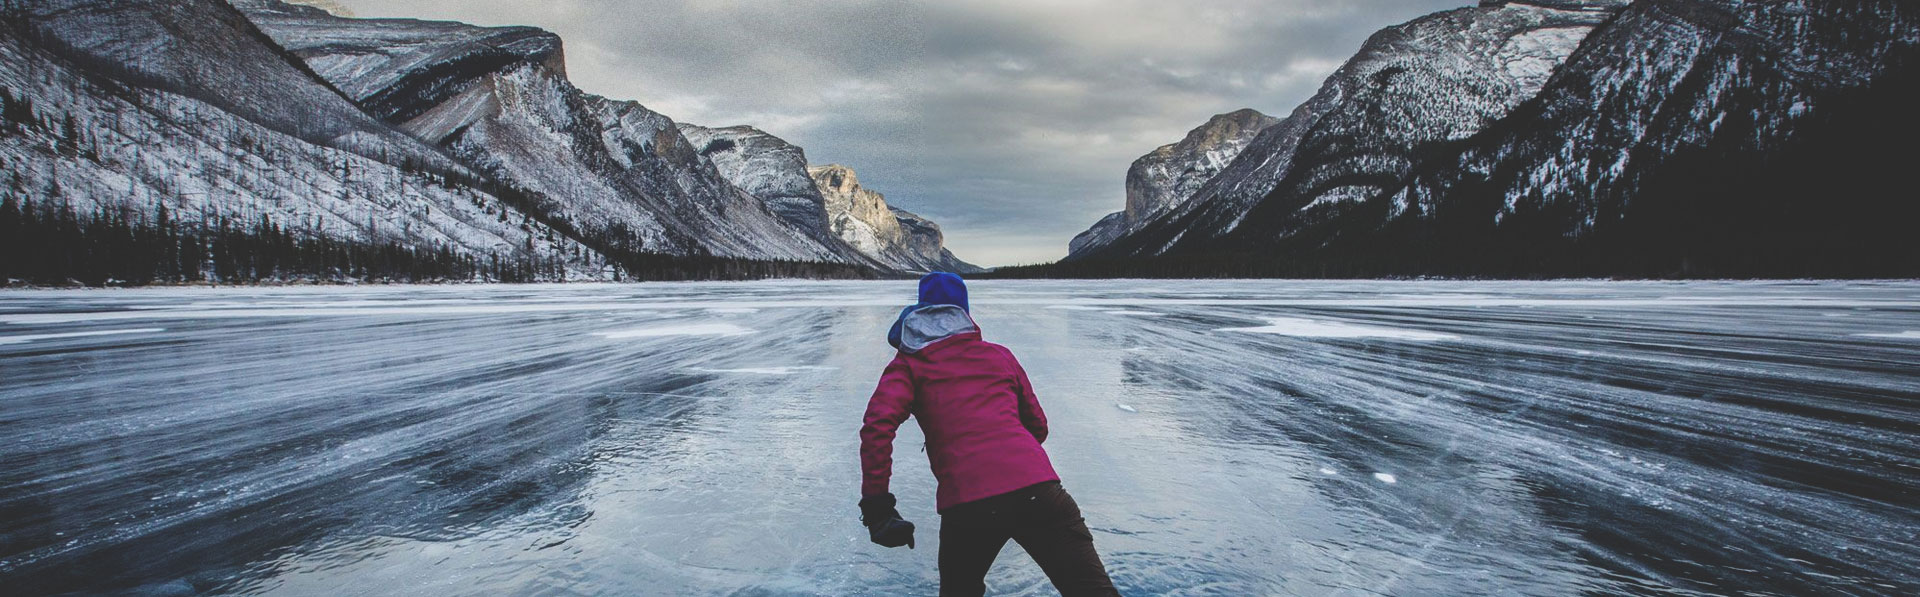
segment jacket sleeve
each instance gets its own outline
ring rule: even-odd
[[[909,366],[904,358],[896,357],[887,367],[869,401],[860,433],[861,443],[860,454],[863,476],[861,491],[863,497],[887,493],[891,473],[893,442],[898,428],[910,415],[915,393]]]
[[[1048,426],[1046,416],[1039,402],[1026,373],[1009,351],[1008,358],[1012,363],[1015,374],[1015,382],[1019,407],[1019,414],[1022,424],[1040,443],[1044,443],[1048,435]]]

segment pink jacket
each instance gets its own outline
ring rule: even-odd
[[[898,427],[910,416],[917,418],[927,440],[926,449],[932,470],[938,481],[937,510],[1009,492],[1042,482],[1059,479],[1041,445],[1048,433],[1046,419],[1023,369],[1007,348],[982,340],[977,327],[963,309],[946,304],[917,309],[904,317],[901,350],[886,368],[869,402],[861,432],[862,496],[887,494],[892,462],[893,442]]]

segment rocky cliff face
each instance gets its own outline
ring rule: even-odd
[[[805,230],[831,238],[825,200],[807,172],[807,159],[803,149],[750,126],[710,128],[680,122],[678,128],[699,152],[713,163],[721,175],[743,190],[765,202],[774,213]]]
[[[1239,154],[1258,133],[1277,123],[1279,119],[1249,109],[1213,116],[1207,123],[1192,130],[1181,141],[1161,147],[1135,161],[1130,167],[1126,181],[1127,199],[1125,213],[1129,223],[1138,223],[1164,212],[1189,198]]]
[[[623,250],[668,254],[862,263],[862,255],[843,243],[813,236],[776,215],[765,203],[730,183],[669,118],[634,102],[613,100],[581,92],[566,79],[559,39],[543,31],[521,27],[496,28],[401,19],[349,19],[268,0],[238,0],[268,34],[369,111],[418,138],[444,148],[466,164],[539,197],[538,206],[594,242]]]
[[[1069,244],[1070,256],[1099,248],[1147,221],[1183,203],[1230,163],[1259,132],[1280,121],[1250,108],[1215,116],[1189,132],[1181,141],[1160,147],[1136,160],[1129,169],[1126,180],[1126,202],[1124,211],[1104,218]]]
[[[1178,250],[1201,250],[1235,229],[1254,206],[1267,201],[1278,211],[1308,211],[1307,219],[1392,188],[1411,168],[1423,146],[1468,138],[1534,95],[1587,34],[1627,3],[1623,0],[1567,1],[1553,2],[1485,2],[1478,6],[1435,14],[1378,32],[1306,102],[1286,119],[1261,131],[1219,174],[1201,184],[1190,199],[1091,254],[1103,257],[1156,255]]]
[[[978,267],[961,261],[945,248],[943,234],[935,223],[908,212],[889,207],[881,194],[861,186],[853,169],[840,165],[809,167],[807,171],[822,197],[832,233],[865,253],[907,271],[945,271],[963,273],[979,271]]]

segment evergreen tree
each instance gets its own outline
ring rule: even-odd
[[[13,194],[9,193],[0,199],[0,285],[18,277],[15,262],[25,259],[21,225],[21,212],[19,202]]]
[[[77,154],[80,140],[80,135],[76,118],[70,113],[66,113],[60,128],[59,147],[63,154],[72,156]]]

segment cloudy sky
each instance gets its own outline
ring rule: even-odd
[[[889,202],[941,223],[950,246],[962,259],[988,266],[1050,261],[1065,255],[1067,240],[1124,203],[1124,173],[1134,158],[1176,140],[1212,115],[1246,107],[1281,116],[1300,103],[1375,30],[1428,13],[1471,4],[1470,0],[797,0],[334,0],[361,17],[419,17],[495,25],[524,24],[552,30],[564,37],[570,77],[585,91],[640,102],[679,121],[712,126],[750,124],[802,146],[814,164],[839,163],[855,168],[863,184],[886,195]]]

